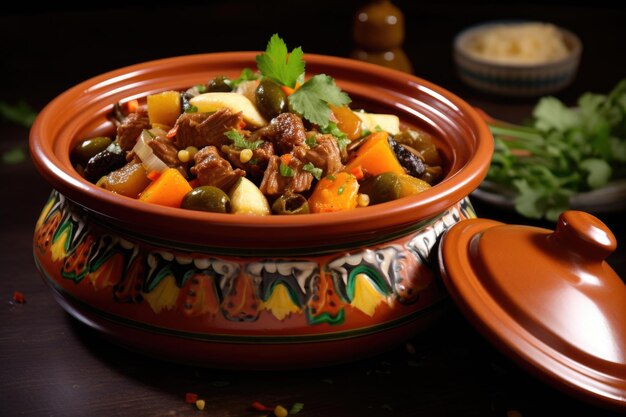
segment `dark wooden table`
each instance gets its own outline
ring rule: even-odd
[[[434,328],[410,339],[410,347],[400,346],[371,359],[329,368],[273,372],[226,371],[185,366],[164,362],[128,351],[110,343],[62,311],[39,276],[33,263],[31,242],[34,224],[50,190],[28,159],[18,164],[0,164],[0,374],[0,416],[263,416],[249,407],[254,400],[268,405],[304,403],[300,416],[319,416],[611,416],[612,412],[583,402],[542,382],[503,356],[479,335],[451,304],[446,318]],[[306,52],[347,56],[353,47],[349,31],[352,14],[360,3],[356,1],[341,3],[322,0],[315,2],[220,2],[202,6],[187,2],[177,6],[108,8],[85,5],[78,9],[29,9],[27,5],[13,5],[0,19],[2,47],[0,100],[13,104],[23,98],[37,110],[62,91],[81,80],[124,65],[168,56],[214,51],[264,49],[264,41],[276,31],[292,46],[302,45]],[[553,5],[428,5],[397,1],[407,17],[406,50],[419,76],[437,83],[500,118],[517,122],[526,117],[536,101],[504,99],[480,94],[462,85],[455,76],[450,47],[454,34],[467,25],[494,18],[531,18],[547,20],[569,28],[581,36],[585,48],[578,78],[558,96],[570,105],[584,91],[606,92],[626,74],[626,66],[619,59],[626,36],[626,13],[618,8]],[[625,253],[626,231],[623,212],[600,217],[615,231],[620,247],[608,261],[622,277],[626,277]],[[0,151],[26,146],[28,130],[0,120]],[[548,225],[475,203],[479,215],[508,222]],[[203,412],[184,402],[185,392],[195,392],[207,401]],[[11,301],[15,290],[24,293],[26,304]]]

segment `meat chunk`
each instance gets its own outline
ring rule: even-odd
[[[216,147],[212,146],[206,146],[196,153],[194,160],[195,164],[191,169],[191,173],[196,175],[201,185],[209,185],[217,187],[226,192],[231,188],[240,177],[245,176],[245,171],[238,168],[234,170],[228,161],[221,157]]]
[[[272,120],[268,125],[251,133],[249,140],[262,140],[272,142],[278,154],[283,154],[290,153],[296,147],[305,144],[306,136],[304,126],[300,117],[292,113],[281,113]]]
[[[123,151],[130,151],[135,146],[138,137],[144,129],[150,129],[151,125],[148,118],[142,114],[138,113],[130,113],[117,128],[116,140]]]
[[[234,167],[242,169],[246,171],[246,176],[253,181],[260,181],[268,164],[270,158],[274,153],[274,148],[272,142],[263,142],[257,149],[253,150],[252,158],[247,163],[242,163],[240,157],[241,150],[230,146],[223,146],[221,150],[232,165]]]
[[[167,165],[170,167],[173,167],[181,165],[181,162],[178,157],[178,148],[169,140],[160,136],[158,136],[154,139],[147,143],[152,149],[154,154]]]
[[[293,175],[289,176],[285,176],[280,173],[281,158],[273,154],[270,158],[261,183],[259,188],[265,195],[281,195],[288,191],[299,193],[310,189],[313,179],[312,174],[303,170],[303,162],[296,157],[292,157],[289,166]]]
[[[174,142],[179,149],[183,149],[189,146],[193,146],[200,149],[206,146],[214,146],[219,149],[222,145],[226,145],[231,142],[223,133],[238,128],[243,125],[243,118],[241,112],[237,113],[233,113],[230,109],[223,108],[213,113],[184,113],[178,119],[175,126],[176,132]]]
[[[345,168],[341,161],[341,152],[337,143],[337,140],[332,135],[326,134],[324,135],[316,135],[316,144],[314,147],[307,150],[302,158],[305,162],[310,162],[316,167],[322,169],[324,176],[335,173]]]

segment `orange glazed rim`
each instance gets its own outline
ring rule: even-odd
[[[100,219],[121,228],[161,239],[215,246],[285,248],[340,244],[369,239],[377,235],[397,232],[436,215],[465,197],[478,186],[487,173],[493,150],[492,137],[487,126],[470,105],[452,93],[423,79],[395,70],[350,59],[312,54],[304,55],[308,75],[324,73],[333,77],[338,85],[347,92],[356,103],[373,112],[397,114],[403,123],[423,128],[431,132],[438,138],[448,166],[448,172],[442,182],[418,195],[390,202],[343,212],[300,215],[275,215],[262,217],[201,212],[160,206],[117,195],[89,183],[74,170],[69,157],[71,147],[80,140],[113,127],[108,118],[114,104],[168,89],[182,90],[218,75],[238,76],[243,68],[255,68],[256,51],[189,55],[146,62],[111,71],[82,82],[59,95],[40,112],[30,132],[30,150],[33,161],[42,176],[56,190]]]

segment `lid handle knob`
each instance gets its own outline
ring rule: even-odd
[[[586,212],[570,210],[562,213],[559,218],[557,223],[556,230],[552,235],[565,247],[579,254],[583,257],[590,260],[601,261],[607,258],[617,247],[617,241],[614,235],[611,231],[604,223],[594,216]]]

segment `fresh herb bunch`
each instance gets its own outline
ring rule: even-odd
[[[269,41],[265,52],[256,57],[257,66],[263,77],[267,77],[278,84],[290,88],[297,88],[288,98],[290,109],[311,122],[325,129],[329,124],[331,115],[330,104],[338,106],[349,104],[351,100],[348,95],[339,88],[332,77],[324,74],[315,75],[305,82],[305,63],[303,59],[303,53],[300,47],[294,49],[288,54],[287,44],[275,33]]]
[[[570,108],[554,97],[542,97],[534,108],[531,121],[524,126],[491,119],[488,123],[495,140],[495,150],[486,180],[515,189],[515,210],[528,218],[556,220],[561,212],[569,208],[571,197],[575,194],[603,187],[610,181],[626,177],[626,78],[607,95],[585,93],[578,100],[577,107]]]

